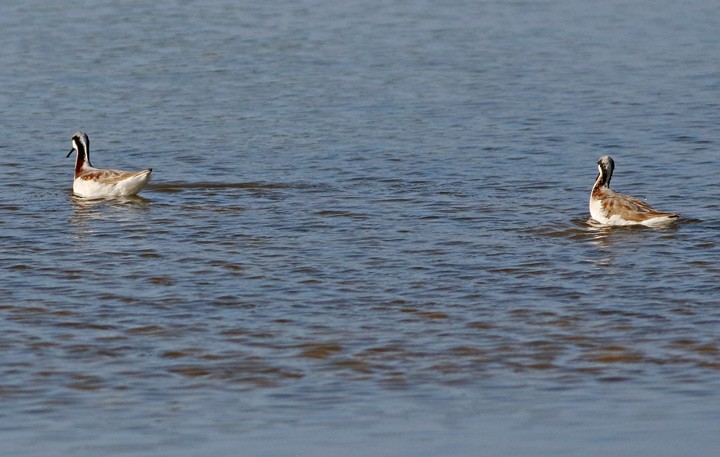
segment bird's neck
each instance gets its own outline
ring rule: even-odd
[[[82,170],[88,167],[92,167],[92,166],[89,160],[89,155],[86,151],[82,150],[78,150],[76,158],[75,169],[75,175],[76,177],[80,174]]]

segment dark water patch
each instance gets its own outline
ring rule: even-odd
[[[342,351],[342,346],[335,343],[308,343],[301,345],[299,349],[301,350],[300,357],[318,359],[325,359],[333,355]]]
[[[238,182],[234,183],[222,182],[157,182],[159,183],[150,182],[146,188],[159,192],[168,192],[166,193],[181,192],[187,190],[206,190],[210,191],[215,190],[281,190],[328,190],[326,186],[315,184],[289,183],[248,182]]]

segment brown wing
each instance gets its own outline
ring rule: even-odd
[[[80,179],[85,180],[93,180],[103,184],[115,184],[131,177],[146,174],[149,170],[145,170],[136,172],[128,172],[117,170],[95,170],[93,171],[89,171],[79,176]]]
[[[655,209],[645,202],[634,197],[613,192],[610,194],[606,194],[602,204],[608,215],[617,215],[628,221],[640,222],[659,217],[670,217],[668,218],[679,217],[674,213],[662,212]]]

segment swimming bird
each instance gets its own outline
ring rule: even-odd
[[[68,158],[73,151],[77,151],[73,187],[74,194],[81,197],[92,199],[114,197],[126,197],[136,195],[149,181],[152,169],[133,172],[109,169],[101,169],[95,168],[90,164],[89,149],[89,139],[86,133],[79,131],[72,136],[72,148],[67,156]]]
[[[636,225],[655,226],[669,223],[678,219],[679,214],[658,211],[643,201],[634,197],[614,192],[609,186],[614,168],[614,160],[608,156],[603,156],[597,161],[599,173],[591,192],[589,203],[591,218],[604,225],[618,226],[625,225]]]

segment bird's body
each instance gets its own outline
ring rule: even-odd
[[[132,172],[108,169],[99,169],[92,166],[89,157],[89,140],[85,132],[76,132],[72,139],[72,148],[68,156],[74,151],[77,151],[73,188],[74,195],[91,199],[103,198],[124,197],[136,195],[148,182],[153,169],[147,169],[140,171]]]
[[[652,226],[665,225],[678,219],[678,214],[658,211],[645,202],[634,197],[618,193],[610,189],[609,185],[614,167],[614,161],[608,156],[603,156],[598,161],[599,173],[591,192],[589,206],[591,217],[600,224],[614,226],[639,225]]]

